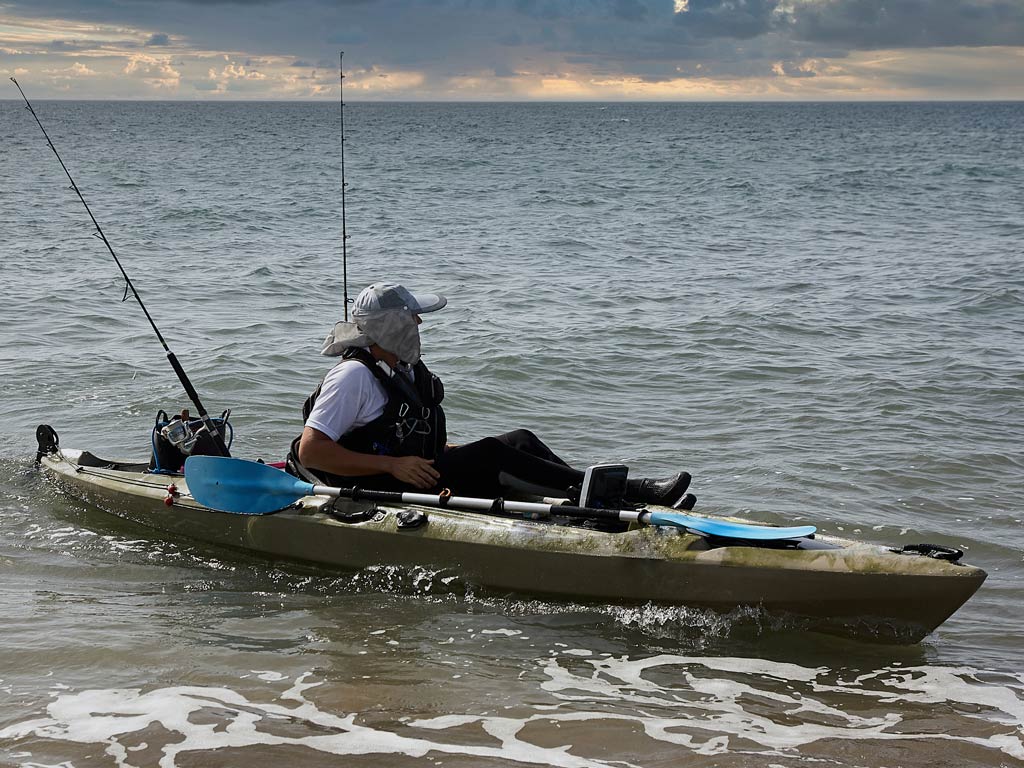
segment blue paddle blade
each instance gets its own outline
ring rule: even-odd
[[[691,529],[709,535],[733,539],[757,540],[761,541],[793,539],[813,535],[817,530],[815,526],[775,527],[752,525],[665,512],[652,512],[649,518],[650,525],[666,525]]]
[[[240,514],[260,515],[281,510],[304,496],[312,495],[313,485],[298,479],[279,469],[260,463],[225,457],[207,456],[190,456],[185,463],[186,483],[193,498],[201,504],[216,510]]]

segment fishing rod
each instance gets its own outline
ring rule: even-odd
[[[130,290],[150,324],[165,352],[169,363],[175,372],[187,395],[198,411],[200,419],[212,438],[214,443],[223,456],[229,455],[222,436],[203,405],[198,394],[177,358],[168,345],[111,245],[79,188],[19,83],[13,76],[9,78],[19,90],[28,110],[32,115],[69,180],[73,189],[85,208],[96,230],[95,235],[104,243],[114,260],[126,283],[126,294]]]
[[[343,271],[344,322],[348,322],[348,306],[350,302],[348,295],[347,268],[347,242],[348,238],[346,224],[346,190],[347,184],[345,176],[345,139],[343,82],[345,78],[343,66],[344,51],[341,51],[339,57],[339,80],[340,114],[341,152],[341,169],[342,183],[341,196]]]

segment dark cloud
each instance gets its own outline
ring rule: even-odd
[[[564,14],[563,11],[570,12],[573,10],[572,5],[568,3],[564,7],[553,0],[515,0],[515,6],[519,13],[525,15],[539,18],[551,21],[562,18]]]
[[[717,40],[747,41],[773,34],[794,44],[809,43],[847,50],[893,47],[1024,45],[1024,0],[729,0],[689,0],[687,12],[674,13],[672,0],[369,0],[73,0],[7,0],[4,12],[19,17],[62,18],[166,30],[152,35],[146,43],[156,47],[183,40],[214,51],[217,47],[272,52],[288,48],[296,55],[311,58],[327,54],[314,45],[372,47],[378,61],[408,57],[419,63],[475,50],[474,37],[516,47],[541,43],[549,50],[621,56],[623,61],[643,60],[651,43],[676,45],[685,56],[685,48]],[[240,18],[235,12],[239,5],[248,8]]]
[[[827,44],[851,50],[911,47],[1024,45],[1024,0],[827,0],[788,2],[781,0],[690,0],[689,11],[675,15],[675,24],[693,40],[716,38],[750,39],[771,33],[782,35],[790,40]]]
[[[53,40],[49,45],[50,49],[56,52],[75,52],[87,49],[95,48],[95,43],[87,41],[69,40]]]
[[[501,45],[513,47],[522,45],[524,41],[522,35],[518,32],[514,30],[497,35],[496,42]]]
[[[674,13],[674,0],[88,0],[1,0],[3,17],[63,19],[145,31],[126,47],[174,45],[174,51],[238,52],[293,62],[292,67],[336,70],[338,50],[344,50],[346,67],[354,71],[415,71],[424,75],[423,93],[443,93],[451,76],[510,78],[519,72],[564,74],[570,68],[598,78],[634,78],[654,84],[682,76],[736,78],[767,75],[807,78],[816,74],[799,62],[817,58],[838,59],[860,50],[936,46],[1024,45],[1024,0],[689,0],[686,12]],[[54,39],[52,53],[65,54],[100,44]]]
[[[772,31],[777,25],[779,0],[690,0],[687,12],[676,14],[674,22],[695,38],[711,38],[722,37],[740,39],[749,39]]]
[[[893,47],[1024,45],[1024,3],[1019,0],[824,0],[817,3],[798,6],[790,21],[790,32],[795,39],[843,45],[857,49],[869,49]]]
[[[646,5],[638,0],[615,0],[612,10],[614,16],[625,21],[634,22],[642,21],[647,16],[648,10]]]
[[[343,29],[338,30],[328,35],[325,40],[328,44],[335,45],[357,45],[367,42],[367,36],[365,31],[357,26],[350,26],[346,25]]]
[[[503,64],[498,64],[493,67],[493,76],[500,78],[512,78],[517,76],[517,71]]]

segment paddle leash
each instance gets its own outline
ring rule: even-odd
[[[229,455],[222,436],[207,412],[200,399],[198,394],[180,363],[168,345],[111,245],[87,202],[20,85],[15,77],[9,78],[18,89],[29,111],[42,132],[49,146],[69,179],[72,188],[85,208],[96,230],[95,234],[104,244],[113,258],[126,283],[124,301],[130,292],[135,298],[156,335],[166,354],[168,361],[175,372],[187,395],[196,408],[201,420],[224,457]]]
[[[304,497],[318,495],[346,498],[469,510],[495,514],[512,513],[533,517],[561,516],[588,519],[604,519],[658,526],[668,526],[723,538],[753,541],[789,540],[810,536],[816,532],[815,526],[777,527],[746,524],[668,512],[642,510],[617,510],[435,494],[411,493],[330,487],[308,483],[271,466],[241,459],[206,456],[190,456],[185,462],[185,473],[189,491],[197,502],[212,509],[229,513],[259,515],[280,511]]]

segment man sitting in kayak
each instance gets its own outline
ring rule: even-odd
[[[458,496],[496,497],[513,490],[563,498],[579,490],[584,473],[566,464],[531,432],[522,429],[459,446],[448,445],[444,411],[441,406],[444,393],[442,383],[422,362],[418,327],[422,315],[443,308],[448,301],[438,294],[413,294],[400,285],[379,283],[366,287],[355,300],[352,322],[339,322],[325,340],[320,354],[344,358],[325,377],[303,405],[304,429],[289,458],[327,483],[387,490],[448,489]],[[692,507],[692,495],[685,494],[691,476],[684,472],[665,479],[628,480],[625,502]]]

